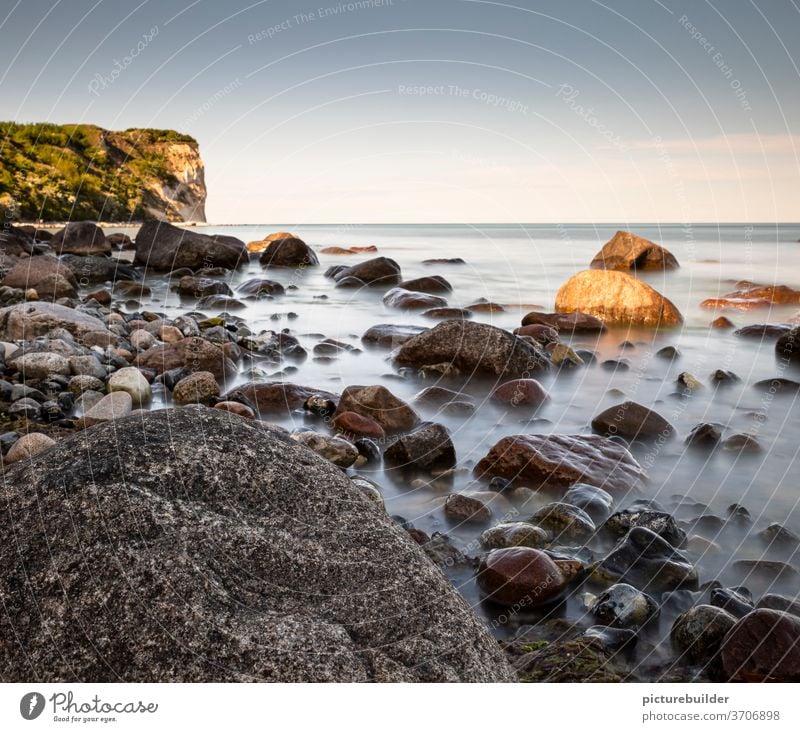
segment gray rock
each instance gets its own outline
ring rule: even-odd
[[[16,643],[0,643],[0,667],[7,682],[29,680],[32,674],[41,682],[413,681],[497,682],[515,680],[498,646],[461,597],[418,546],[336,468],[304,448],[257,423],[211,409],[190,407],[138,415],[79,433],[29,461],[5,470],[4,486],[7,509],[0,517],[4,534],[12,530],[27,537],[25,544],[0,543],[1,638],[16,638]]]
[[[42,433],[29,433],[19,438],[10,448],[4,460],[5,465],[29,458],[33,455],[47,449],[56,443],[53,439]]]
[[[307,447],[339,467],[344,468],[350,467],[360,455],[355,446],[343,438],[335,436],[329,436],[310,431],[292,433],[291,438]]]
[[[724,637],[736,623],[736,618],[724,609],[708,605],[697,605],[678,617],[673,625],[671,633],[672,644],[679,653],[690,662],[704,665],[713,664],[719,665],[719,652]]]
[[[133,407],[138,408],[148,403],[152,397],[152,390],[149,383],[140,370],[135,367],[124,367],[113,373],[108,380],[107,385],[108,392],[126,392],[130,395]]]
[[[598,487],[583,483],[576,483],[562,497],[563,502],[584,510],[595,522],[602,522],[609,516],[613,505],[613,498],[610,493]]]
[[[69,358],[69,373],[75,376],[91,376],[102,380],[106,378],[107,374],[107,369],[102,365],[97,357],[93,355],[75,356]]]
[[[523,546],[535,548],[542,547],[549,539],[548,533],[543,529],[526,522],[512,522],[508,523],[502,523],[488,529],[480,535],[479,540],[482,546],[489,549],[505,548],[515,546]]]
[[[89,409],[85,413],[83,419],[85,426],[91,426],[105,422],[113,421],[128,415],[132,409],[132,400],[128,393],[120,391],[108,394],[101,399]]]
[[[85,392],[91,390],[101,392],[104,388],[103,382],[96,377],[84,375],[79,375],[71,378],[68,384],[69,391],[76,397],[80,396]]]
[[[102,321],[86,312],[76,310],[53,303],[36,302],[34,303],[22,303],[0,309],[0,340],[9,341],[31,339],[45,335],[57,328],[63,328],[81,342],[91,333],[97,333],[112,336]]]
[[[70,375],[70,363],[64,356],[55,353],[39,352],[32,352],[24,355],[10,362],[11,366],[15,368],[22,374],[24,379],[45,379],[54,374]]]
[[[659,606],[652,597],[628,584],[620,583],[612,586],[590,601],[590,610],[593,616],[602,624],[616,627],[632,627],[641,626],[659,614]]]
[[[587,513],[578,507],[562,502],[552,502],[537,510],[528,521],[550,532],[553,536],[555,541],[564,542],[586,539],[595,533],[596,527]]]

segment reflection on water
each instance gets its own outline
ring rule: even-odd
[[[675,426],[677,435],[661,446],[634,444],[631,449],[651,475],[646,495],[673,512],[679,495],[692,498],[676,511],[679,519],[691,520],[705,509],[723,518],[727,507],[735,502],[748,508],[757,531],[776,521],[800,533],[796,460],[800,433],[797,393],[771,395],[754,388],[753,383],[779,374],[772,341],[737,337],[731,332],[708,328],[715,313],[699,308],[700,301],[733,290],[740,279],[800,287],[800,225],[656,227],[526,226],[313,226],[280,225],[202,228],[202,233],[224,233],[250,242],[278,229],[294,232],[318,251],[325,246],[377,245],[380,254],[397,260],[406,279],[428,274],[442,274],[454,286],[448,304],[463,307],[483,298],[506,305],[505,313],[476,314],[474,319],[512,330],[531,309],[551,310],[558,287],[573,274],[585,268],[599,248],[619,228],[629,228],[668,247],[682,264],[678,271],[643,275],[644,279],[678,305],[686,320],[681,330],[660,333],[611,331],[600,337],[575,336],[570,345],[596,351],[599,363],[577,370],[545,375],[540,379],[552,398],[534,415],[499,408],[485,399],[493,384],[468,386],[478,408],[473,414],[456,416],[415,405],[423,417],[444,423],[452,433],[461,470],[446,486],[413,487],[406,476],[389,476],[380,471],[365,473],[382,485],[389,513],[403,517],[425,532],[448,532],[456,543],[477,555],[479,528],[449,525],[440,508],[445,493],[471,487],[470,468],[503,436],[520,433],[588,433],[593,415],[627,398],[654,408]],[[398,377],[386,350],[363,348],[360,335],[376,323],[434,324],[417,314],[385,308],[381,291],[338,289],[323,274],[329,265],[364,261],[375,254],[344,256],[319,254],[321,266],[300,271],[273,269],[266,276],[294,288],[271,301],[248,301],[247,310],[235,311],[255,331],[289,327],[310,353],[286,380],[335,392],[351,384],[383,384],[405,400],[436,381]],[[731,564],[736,559],[761,557],[765,544],[744,530],[704,531],[720,548],[700,558],[701,583],[717,578],[729,587],[742,581]],[[752,454],[687,450],[683,439],[699,422],[717,423],[725,436],[744,432],[757,438],[762,450]],[[153,296],[142,305],[172,315],[194,309],[193,301],[181,301],[163,277],[153,277]],[[346,352],[333,361],[315,361],[309,351],[324,336],[361,347],[361,352]],[[726,313],[738,325],[785,321],[797,308]],[[451,578],[474,605],[479,603],[470,568],[452,569]],[[687,395],[675,381],[682,371],[693,374],[705,385]],[[256,259],[229,280],[233,289],[246,278],[264,275]],[[733,371],[741,380],[714,388],[708,377],[717,369]],[[300,413],[276,420],[288,428],[316,424]],[[665,610],[660,626],[651,631],[654,644],[667,633],[674,613]],[[422,260],[435,257],[462,257],[467,265],[422,265]],[[536,496],[525,505],[512,507],[523,519],[548,499]],[[546,612],[580,616],[578,601],[574,599]],[[667,344],[678,348],[681,357],[669,361],[654,355]],[[793,548],[774,547],[768,551],[771,558],[791,561]],[[617,370],[606,370],[599,362],[613,358],[625,361]],[[779,375],[800,381],[800,369],[791,365]],[[516,624],[541,617],[541,613],[514,618]],[[752,576],[748,583],[754,592],[764,589]],[[770,590],[793,589],[778,582]],[[264,367],[271,374],[282,367]],[[626,340],[634,347],[619,347]]]

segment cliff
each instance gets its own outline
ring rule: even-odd
[[[109,131],[93,125],[74,124],[56,125],[45,123],[23,124],[0,121],[0,214],[7,220],[31,220],[61,221],[72,220],[139,221],[162,218],[171,222],[192,221],[204,222],[206,193],[203,164],[197,142],[191,137],[171,130],[129,129],[121,132]]]

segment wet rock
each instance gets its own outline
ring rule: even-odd
[[[597,432],[606,436],[618,435],[630,439],[641,439],[661,437],[666,437],[672,434],[674,429],[670,423],[654,411],[632,401],[629,401],[610,407],[599,414],[592,420],[592,428]]]
[[[433,258],[431,259],[422,260],[422,264],[428,265],[443,264],[463,265],[467,263],[461,258]]]
[[[670,636],[672,644],[676,652],[689,663],[717,669],[721,664],[719,657],[720,649],[724,638],[737,622],[735,617],[722,608],[701,604],[690,609],[679,616],[673,624]]]
[[[176,289],[180,295],[197,298],[202,298],[209,295],[221,294],[222,295],[233,295],[230,287],[223,281],[206,277],[185,276],[180,279]]]
[[[762,340],[767,339],[776,339],[785,334],[791,330],[790,326],[782,325],[762,324],[751,325],[740,328],[734,331],[734,335],[741,337],[758,338]]]
[[[291,435],[292,439],[307,447],[339,467],[347,469],[355,462],[359,455],[358,451],[353,444],[337,436],[329,436],[310,431],[308,432],[296,432]]]
[[[173,400],[179,404],[191,404],[195,403],[210,404],[220,393],[219,386],[215,377],[211,372],[198,371],[190,374],[176,384],[172,394]]]
[[[505,312],[505,308],[499,304],[482,300],[467,306],[466,309],[471,312],[482,313],[496,313]]]
[[[525,325],[515,329],[514,334],[521,337],[523,336],[532,338],[542,345],[555,344],[559,342],[559,335],[557,329],[547,325],[542,325],[535,324],[531,325]]]
[[[626,231],[617,231],[613,238],[607,242],[594,258],[590,265],[592,269],[601,269],[625,271],[662,271],[679,268],[678,261],[667,249],[653,242]]]
[[[681,387],[683,391],[693,392],[703,388],[703,384],[693,375],[688,372],[683,372],[677,377],[676,381],[679,387]]]
[[[684,320],[673,303],[642,281],[624,272],[605,270],[589,270],[576,274],[560,288],[556,296],[556,311],[562,313],[580,312],[596,316],[607,325],[621,326],[666,327],[679,326]]]
[[[559,640],[549,643],[540,649],[524,655],[515,661],[514,665],[522,681],[549,683],[622,683],[625,678],[617,663],[618,654],[606,648],[602,639],[595,637],[585,637],[567,640]]]
[[[719,443],[722,437],[721,431],[714,424],[702,423],[694,427],[686,439],[686,444],[693,447],[704,448],[712,448]]]
[[[658,535],[644,527],[633,527],[595,568],[595,575],[600,579],[612,582],[624,581],[644,590],[655,593],[661,591],[676,589],[680,587],[696,588],[698,581],[697,571],[683,554]]]
[[[315,397],[324,402],[335,403],[338,397],[331,393],[312,387],[308,387],[286,382],[249,382],[236,387],[223,396],[226,400],[241,401],[253,406],[260,415],[276,415],[287,414],[296,409],[301,409],[311,397]],[[326,416],[330,414],[328,404],[321,416]]]
[[[292,236],[272,240],[262,252],[259,259],[260,265],[265,268],[276,267],[305,267],[318,265],[319,261],[313,250],[301,239]]]
[[[550,364],[545,354],[529,343],[501,329],[487,324],[458,320],[443,322],[407,341],[398,349],[394,362],[399,366],[430,367],[445,365],[449,370],[473,376],[484,375],[502,376],[508,378],[526,377],[533,373],[547,370]]]
[[[757,607],[786,612],[796,617],[800,617],[800,599],[797,597],[788,597],[777,594],[766,594],[757,602]]]
[[[754,437],[744,434],[735,434],[725,440],[722,444],[722,449],[727,451],[739,453],[753,453],[761,451],[760,445]]]
[[[34,420],[38,419],[41,413],[41,408],[39,403],[33,399],[25,397],[15,400],[8,409],[8,414],[13,418],[26,418],[30,420]]]
[[[627,449],[607,438],[596,436],[572,435],[520,435],[502,438],[475,467],[476,476],[486,478],[498,476],[532,485],[538,488],[567,488],[576,483],[585,483],[602,488],[613,494],[624,494],[637,487],[645,477],[645,473]]]
[[[0,619],[0,638],[16,633],[27,653],[5,644],[0,645],[0,664],[6,681],[24,681],[34,672],[41,683],[70,680],[86,682],[341,681],[510,681],[514,678],[496,643],[449,582],[416,545],[338,469],[258,422],[232,418],[218,410],[192,407],[139,415],[82,433],[4,472],[8,508],[0,519],[4,535],[13,529],[28,538],[23,544],[0,546],[0,591],[6,604]],[[96,599],[98,586],[116,600],[114,613]],[[81,544],[80,562],[75,560],[76,540]],[[28,617],[33,625],[23,628],[18,619]],[[164,480],[166,472],[186,479]],[[50,597],[45,608],[36,598]]]
[[[739,377],[734,373],[730,371],[721,369],[716,369],[710,376],[712,382],[716,385],[726,385],[735,383],[740,381]]]
[[[445,278],[438,275],[426,276],[398,283],[400,288],[410,291],[434,294],[452,292],[453,288]]]
[[[719,316],[713,320],[710,327],[717,329],[728,329],[735,328],[735,324],[728,318],[724,316]]]
[[[612,496],[606,491],[598,487],[582,483],[576,483],[564,495],[562,499],[564,503],[570,504],[585,511],[595,522],[603,522],[611,513],[613,502]]]
[[[348,386],[341,395],[334,418],[344,412],[351,411],[374,420],[387,432],[393,432],[410,430],[418,423],[419,418],[415,411],[407,404],[398,398],[383,386],[379,385],[372,386]]]
[[[225,354],[222,349],[202,338],[191,337],[172,343],[154,347],[138,355],[133,364],[139,368],[152,369],[159,374],[177,368],[187,368],[190,372],[201,371],[209,371],[217,378],[222,378],[233,375],[236,371],[235,365]]]
[[[548,349],[552,363],[562,368],[566,367],[571,368],[585,365],[584,359],[572,348],[562,343],[557,343]]]
[[[20,261],[9,270],[1,282],[4,286],[26,290],[32,288],[36,290],[39,298],[53,300],[64,297],[73,298],[77,296],[78,283],[71,270],[59,261],[56,257],[46,255],[26,258]]]
[[[380,463],[382,458],[381,450],[376,442],[368,438],[363,438],[355,440],[354,444],[359,452],[359,455],[365,458],[367,464],[371,464]]]
[[[657,617],[659,613],[658,603],[649,595],[624,582],[613,585],[591,600],[588,608],[593,616],[600,624],[617,627],[637,627],[643,625],[653,618]]]
[[[607,652],[616,654],[622,651],[625,652],[632,650],[636,643],[638,638],[636,631],[628,628],[620,628],[601,625],[597,625],[587,628],[579,639],[595,640],[601,643],[603,647]]]
[[[55,233],[49,242],[54,251],[59,254],[72,254],[83,255],[106,254],[111,253],[111,246],[102,230],[94,223],[87,221],[81,222],[69,222],[65,228]]]
[[[88,355],[86,356],[72,356],[68,358],[69,366],[69,373],[72,375],[84,375],[93,376],[101,380],[106,378],[107,374],[107,369],[96,355]]]
[[[278,282],[263,278],[256,278],[247,280],[237,288],[237,294],[252,297],[276,296],[285,294],[285,288]]]
[[[226,311],[231,310],[239,310],[243,309],[247,306],[237,299],[224,295],[207,295],[200,299],[196,305],[200,308]]]
[[[254,410],[248,406],[239,402],[231,401],[219,401],[214,404],[214,408],[220,410],[248,419],[255,419],[256,415]]]
[[[129,337],[129,340],[134,349],[138,351],[143,351],[153,347],[158,343],[156,337],[145,329],[138,329],[133,331]]]
[[[686,534],[678,525],[673,516],[665,512],[654,510],[627,509],[616,513],[609,517],[602,527],[617,537],[624,536],[632,527],[639,526],[647,528],[657,534],[675,547],[682,547],[686,541]]]
[[[800,388],[800,382],[780,377],[776,377],[771,379],[766,379],[755,382],[754,388],[774,394],[788,393],[795,394]]]
[[[710,591],[710,605],[722,608],[728,612],[737,619],[743,617],[754,609],[751,592],[744,587],[736,588],[715,588]]]
[[[79,342],[83,342],[94,332],[107,337],[108,344],[116,340],[101,320],[85,312],[52,303],[37,302],[35,303],[22,303],[0,309],[0,340],[5,341],[30,340],[47,335],[52,331],[61,328],[67,331]]]
[[[102,391],[104,388],[103,382],[98,378],[91,376],[83,375],[79,375],[71,378],[68,383],[69,391],[75,396],[79,396],[84,392],[88,390]]]
[[[513,379],[502,384],[493,391],[490,397],[492,401],[515,408],[538,408],[550,398],[540,383],[534,379]]]
[[[185,267],[194,270],[206,267],[223,267],[227,269],[235,269],[249,258],[244,242],[233,237],[220,235],[207,235],[173,226],[163,221],[147,221],[140,227],[135,240],[135,264],[145,266],[148,270],[167,271]]]
[[[21,460],[25,460],[36,454],[45,450],[56,444],[53,439],[44,434],[32,432],[21,437],[11,446],[6,455],[3,462],[7,465]]]
[[[389,290],[384,296],[383,301],[386,306],[406,310],[441,308],[447,306],[447,301],[443,298],[434,295],[406,290],[396,287]]]
[[[380,440],[385,439],[385,431],[375,420],[350,411],[346,411],[339,414],[332,420],[331,425],[336,432],[342,433],[354,439],[357,437],[371,437]],[[330,403],[333,407],[335,411],[335,406]]]
[[[776,356],[790,363],[796,363],[800,362],[800,327],[795,327],[785,334],[779,337],[775,345]]]
[[[588,514],[576,506],[561,502],[552,502],[539,509],[530,517],[529,522],[549,532],[553,537],[553,541],[560,542],[579,541],[587,539],[595,533],[596,527]]]
[[[552,327],[561,333],[570,334],[591,334],[604,332],[606,327],[601,319],[592,315],[583,312],[561,313],[548,313],[530,312],[522,318],[522,326],[541,325]]]
[[[89,427],[102,423],[117,420],[128,415],[132,409],[132,401],[130,395],[126,392],[121,391],[108,394],[104,396],[93,406],[86,411],[82,419],[84,426]]]
[[[141,276],[137,270],[122,260],[106,256],[78,256],[70,254],[61,257],[61,263],[71,271],[77,281],[82,285],[110,282],[139,280]]]
[[[410,325],[380,324],[371,327],[362,335],[362,341],[366,344],[393,349],[398,347],[428,329],[421,326]]]
[[[761,539],[772,546],[787,549],[797,549],[800,545],[800,537],[792,530],[778,523],[774,523],[759,533]]]
[[[733,562],[732,567],[736,575],[749,584],[757,582],[770,585],[776,582],[785,582],[793,585],[797,584],[800,577],[797,570],[791,565],[782,561],[762,559],[741,559]]]
[[[150,384],[140,370],[134,367],[125,367],[114,372],[109,378],[107,384],[107,388],[109,392],[123,391],[128,393],[131,397],[134,408],[140,408],[150,402],[152,397],[152,390]]]
[[[414,401],[417,403],[434,406],[439,406],[456,400],[469,401],[470,399],[461,393],[439,386],[431,386],[424,389],[414,396]]]
[[[738,290],[713,298],[705,300],[700,303],[701,307],[710,309],[727,308],[734,308],[742,310],[748,310],[756,308],[769,307],[776,304],[795,304],[800,303],[800,292],[785,286],[764,286],[748,282],[741,282]]]
[[[347,280],[352,280],[352,286],[392,287],[398,285],[402,280],[400,267],[394,260],[384,257],[377,257],[349,267],[342,267],[332,276],[338,286],[351,285]]]
[[[448,469],[456,466],[456,452],[448,430],[442,425],[434,423],[426,423],[413,431],[397,439],[384,453],[384,460],[395,467],[421,469],[429,472]]]
[[[667,346],[662,348],[656,352],[656,356],[663,359],[668,360],[673,360],[680,357],[680,353],[676,347],[672,346]]]
[[[469,319],[473,315],[471,311],[464,309],[448,307],[437,307],[426,310],[420,315],[427,318],[441,320],[460,319]]]
[[[557,563],[541,550],[527,547],[512,547],[490,551],[481,561],[477,576],[477,584],[487,597],[496,603],[507,606],[536,607],[552,601],[562,593],[568,582]]]
[[[446,499],[444,505],[444,512],[447,517],[453,521],[460,523],[487,523],[491,518],[491,510],[479,499],[462,494],[451,494]]]
[[[518,546],[536,548],[544,546],[549,541],[549,534],[543,529],[526,522],[512,522],[499,524],[486,530],[480,535],[479,540],[483,547],[489,549],[505,548]]]
[[[9,365],[21,373],[24,379],[45,379],[54,374],[70,375],[70,365],[68,359],[56,353],[40,352],[34,352],[25,354],[9,362]]]
[[[721,648],[722,665],[728,679],[755,682],[800,682],[800,618],[780,611],[760,608],[740,619],[725,635]]]

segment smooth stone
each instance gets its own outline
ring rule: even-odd
[[[84,413],[83,422],[87,427],[106,422],[117,420],[128,415],[132,409],[132,400],[130,394],[122,391],[118,391],[104,396],[93,406]]]
[[[715,425],[707,423],[702,423],[695,426],[687,437],[685,443],[693,447],[710,449],[719,444],[722,438],[722,433]]]
[[[411,429],[419,422],[419,418],[415,411],[406,403],[390,392],[386,387],[379,385],[370,386],[349,386],[342,392],[334,418],[347,411],[354,412],[375,421],[387,432],[407,431]]]
[[[191,404],[195,403],[208,404],[221,394],[219,385],[215,377],[211,372],[198,371],[190,374],[177,383],[172,393],[173,400],[178,404]]]
[[[337,395],[312,387],[303,386],[283,381],[278,382],[247,382],[231,390],[223,396],[225,400],[242,401],[254,407],[260,415],[285,415],[296,409],[301,409],[311,397],[315,397],[328,406],[327,402],[336,403]],[[329,416],[330,412],[326,411],[324,416]]]
[[[581,509],[568,503],[552,502],[537,510],[528,520],[532,524],[537,525],[551,534],[554,542],[564,542],[587,539],[595,533],[596,527],[589,515]]]
[[[705,666],[711,664],[720,665],[719,654],[722,643],[726,635],[736,624],[736,618],[730,613],[719,607],[701,604],[687,610],[674,621],[670,635],[671,642],[677,653],[689,663]]]
[[[425,327],[413,325],[380,324],[371,327],[363,334],[361,339],[363,343],[377,347],[394,349],[399,347],[412,338],[427,330]]]
[[[503,383],[494,390],[490,397],[492,401],[514,408],[537,408],[546,402],[549,398],[548,394],[540,383],[534,379],[514,379]]]
[[[659,606],[651,596],[625,583],[617,583],[605,590],[591,602],[589,609],[594,618],[599,622],[605,625],[617,627],[637,627],[643,625],[659,614]]]
[[[647,528],[660,536],[673,546],[680,547],[684,545],[687,537],[685,531],[679,527],[673,516],[665,512],[654,510],[638,510],[626,509],[610,516],[602,527],[617,537],[624,536],[632,527],[639,526]]]
[[[478,539],[484,548],[491,549],[504,548],[518,546],[537,548],[541,547],[550,540],[548,533],[543,529],[526,522],[513,522],[499,524],[484,531]]]
[[[733,680],[755,682],[800,682],[800,618],[781,611],[760,608],[740,619],[725,635],[721,648],[722,665],[727,678]]]
[[[150,384],[140,370],[135,367],[124,367],[112,373],[107,382],[107,389],[109,393],[119,391],[128,393],[130,395],[134,408],[140,408],[150,402],[152,398],[152,389]]]
[[[349,438],[356,439],[360,437],[369,437],[381,440],[385,439],[385,432],[382,426],[374,420],[351,411],[340,412],[330,423],[334,431],[345,434]],[[331,401],[330,403],[333,407],[331,413],[335,410],[335,406]]]
[[[348,468],[355,462],[359,455],[357,448],[351,443],[341,437],[324,435],[319,433],[309,431],[307,432],[296,432],[291,434],[292,439],[308,448],[340,468]]]
[[[392,259],[384,257],[377,257],[349,267],[342,267],[332,276],[338,285],[342,285],[344,280],[355,280],[354,284],[358,283],[373,287],[390,287],[398,285],[402,279],[400,266]]]
[[[214,408],[220,410],[248,419],[255,419],[256,415],[253,409],[246,405],[239,402],[231,401],[221,401],[214,404]]]
[[[25,460],[38,453],[43,451],[56,444],[55,440],[42,433],[31,432],[20,437],[10,448],[4,459],[4,464],[10,464],[21,460]]]
[[[754,609],[751,593],[744,587],[737,588],[716,588],[711,590],[710,595],[710,603],[712,606],[719,607],[727,611],[737,619],[743,617]]]
[[[399,468],[410,468],[428,471],[446,470],[456,465],[456,452],[448,430],[443,425],[435,423],[426,423],[413,431],[400,437],[384,451],[384,459],[389,465]]]
[[[584,510],[594,522],[603,522],[610,515],[613,504],[613,498],[610,493],[598,487],[582,483],[576,483],[562,497],[563,502]]]
[[[22,373],[24,379],[45,379],[53,374],[70,375],[70,364],[67,358],[55,353],[37,352],[23,354],[8,364]]]
[[[770,593],[763,596],[757,603],[757,608],[764,608],[786,612],[800,618],[800,598],[796,597],[788,597],[778,594]]]
[[[739,453],[755,453],[761,450],[760,445],[756,439],[750,435],[742,434],[736,434],[726,439],[722,444],[722,449],[727,451]]]
[[[560,595],[566,586],[567,581],[558,564],[541,550],[527,547],[511,547],[491,551],[481,560],[477,576],[478,585],[488,598],[501,605],[508,606],[535,607],[548,603]]]
[[[658,437],[669,437],[674,431],[672,425],[657,413],[635,402],[627,401],[604,410],[592,420],[592,427],[597,433],[607,436],[617,435],[630,439],[650,439]]]
[[[446,499],[444,503],[444,512],[446,516],[454,522],[463,523],[487,523],[491,518],[491,512],[484,502],[476,498],[461,494],[451,494]]]

